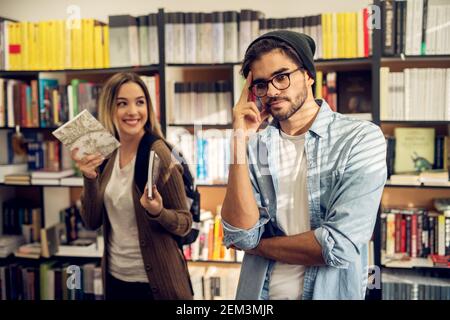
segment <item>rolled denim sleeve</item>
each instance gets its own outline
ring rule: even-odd
[[[377,126],[370,124],[359,134],[350,150],[345,169],[331,198],[330,204],[321,227],[314,230],[314,234],[322,248],[322,253],[325,263],[329,266],[340,268],[347,268],[359,255],[361,246],[368,243],[372,235],[387,174],[386,165],[386,148],[385,139],[381,131]]]
[[[260,240],[262,234],[264,230],[264,226],[269,220],[269,214],[267,208],[263,207],[259,207],[260,218],[254,226],[249,229],[243,229],[235,227],[226,222],[227,221],[222,220],[224,231],[224,243],[226,247],[233,245],[238,248],[243,250],[247,250],[255,248],[258,244]]]

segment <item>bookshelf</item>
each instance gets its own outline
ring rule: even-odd
[[[123,67],[91,69],[44,70],[22,71],[0,71],[0,78],[19,79],[28,82],[45,76],[62,78],[66,81],[77,78],[98,82],[101,82],[116,72],[130,71],[145,75],[158,75],[160,83],[160,121],[164,132],[167,133],[169,128],[186,129],[190,134],[194,134],[195,124],[186,122],[172,123],[173,91],[173,82],[198,82],[229,81],[231,85],[231,102],[229,106],[229,112],[239,96],[242,84],[238,74],[240,62],[216,63],[167,63],[165,45],[165,11],[159,8],[157,16],[159,43],[159,63],[146,66]],[[316,59],[316,69],[323,72],[370,71],[372,106],[372,121],[381,127],[386,134],[392,134],[396,127],[435,127],[438,132],[449,135],[450,121],[414,121],[380,120],[381,91],[380,84],[380,67],[388,67],[393,71],[401,71],[408,68],[450,68],[450,55],[424,56],[383,56],[382,47],[382,31],[375,28],[372,32],[372,52],[370,56],[362,58]],[[62,186],[32,185],[22,186],[0,183],[0,202],[13,197],[24,197],[39,204],[42,208],[42,226],[49,225],[58,214],[57,209],[73,204],[79,197],[82,190],[80,186]],[[435,197],[450,197],[450,186],[410,185],[395,185],[387,181],[379,211],[384,207],[424,206],[428,208],[432,206],[431,200]],[[429,270],[449,269],[433,266],[429,259],[417,258],[406,261],[387,262],[383,264],[381,251],[381,222],[378,216],[374,234],[374,264],[386,268]],[[214,212],[223,201],[226,190],[226,181],[208,183],[201,180],[198,185],[201,196],[203,209]],[[205,269],[211,265],[234,269],[237,274],[241,264],[233,261],[207,260],[188,260],[189,265]],[[67,262],[82,263],[86,261],[98,261],[103,251],[82,255],[58,254],[53,258]],[[44,132],[48,135],[56,127],[21,127],[22,132]],[[231,129],[231,124],[204,124],[202,130],[216,129],[222,132]],[[370,290],[369,299],[381,299],[382,294],[381,290]],[[0,263],[8,263],[27,259],[11,257],[0,259]],[[1,126],[0,131],[14,129]],[[380,0],[375,0],[374,5],[380,5]],[[55,202],[56,194],[59,200]],[[38,262],[47,260],[41,258]]]

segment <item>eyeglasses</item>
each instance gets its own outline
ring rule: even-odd
[[[276,89],[280,90],[284,90],[290,87],[290,75],[295,72],[303,69],[299,68],[290,72],[281,73],[274,76],[270,79],[266,81],[262,80],[250,86],[249,89],[255,96],[261,98],[267,95],[268,86],[270,82]]]

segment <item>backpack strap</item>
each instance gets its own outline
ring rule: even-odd
[[[139,144],[136,156],[135,169],[134,176],[134,180],[139,190],[143,193],[147,182],[148,176],[148,163],[149,159],[150,151],[152,147],[153,143],[159,139],[152,134],[146,133],[142,138]]]

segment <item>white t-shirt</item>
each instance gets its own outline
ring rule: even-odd
[[[305,149],[305,134],[297,136],[289,136],[280,130],[280,140],[278,160],[279,192],[277,196],[277,219],[278,227],[284,231],[287,235],[294,235],[306,232],[310,230],[310,218],[308,202],[307,181],[307,165]],[[292,265],[276,261],[271,275],[269,287],[269,298],[275,300],[300,300],[303,292],[303,284],[305,267],[300,265]]]
[[[104,194],[104,202],[111,226],[111,230],[109,238],[108,257],[109,263],[108,270],[112,276],[120,280],[130,282],[148,282],[138,238],[138,232],[132,193],[132,187],[134,175],[135,158],[120,170],[119,163],[119,153],[116,157],[112,173]]]

